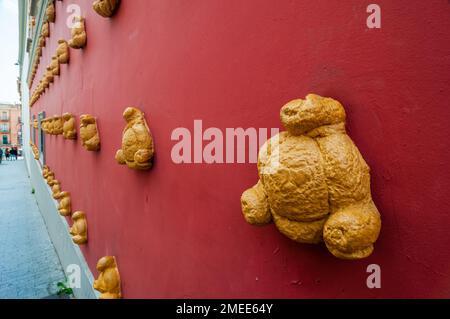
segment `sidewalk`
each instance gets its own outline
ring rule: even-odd
[[[50,240],[45,224],[33,195],[24,160],[18,161],[3,161],[0,167],[0,298],[43,298],[55,294],[57,282],[64,281],[64,274],[55,250]]]

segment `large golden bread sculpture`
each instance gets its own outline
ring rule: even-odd
[[[302,243],[319,243],[323,241],[330,252],[335,256],[342,259],[360,259],[369,256],[374,248],[373,244],[378,238],[381,226],[380,215],[371,197],[369,168],[356,146],[346,132],[345,126],[346,114],[343,106],[338,101],[309,93],[305,99],[297,99],[286,104],[281,110],[281,122],[287,130],[269,139],[260,149],[258,163],[259,180],[257,184],[243,193],[241,199],[242,211],[247,222],[254,225],[263,225],[273,221],[280,232],[292,240]]]
[[[72,216],[73,224],[69,231],[72,236],[72,238],[73,242],[79,245],[81,245],[87,243],[87,222],[85,213],[81,211],[76,211],[78,212],[74,212]]]
[[[80,115],[80,137],[82,142],[82,146],[89,151],[96,151],[100,150],[100,139],[98,131],[96,118],[93,116],[88,114]]]
[[[120,276],[116,260],[114,256],[106,256],[101,258],[98,262],[96,267],[100,274],[99,275],[98,279],[94,281],[93,287],[101,293],[100,299],[121,299],[121,283]]]
[[[87,40],[87,36],[85,28],[85,18],[79,16],[75,18],[75,22],[71,30],[71,34],[72,38],[69,40],[68,44],[71,48],[78,49],[85,47]]]
[[[119,5],[120,1],[121,0],[95,0],[93,4],[93,9],[101,16],[106,18],[114,15]]]
[[[122,165],[126,164],[129,168],[139,170],[146,170],[151,168],[154,154],[154,150],[153,139],[144,116],[144,113],[138,109],[133,107],[129,107],[124,111],[123,116],[127,124],[123,132],[122,143],[122,148],[118,150],[115,157],[117,162]]]

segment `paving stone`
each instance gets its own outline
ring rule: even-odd
[[[0,286],[0,298],[13,298],[36,299],[45,298],[55,293],[57,281],[64,281],[65,276],[55,250],[52,244],[42,217],[33,194],[31,193],[32,187],[30,183],[24,161],[13,161],[9,162],[3,161],[0,165]]]

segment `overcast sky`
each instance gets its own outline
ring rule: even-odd
[[[16,80],[19,72],[19,66],[14,65],[18,59],[18,44],[19,40],[18,29],[18,0],[0,0],[0,102],[19,102],[19,96],[17,90]]]

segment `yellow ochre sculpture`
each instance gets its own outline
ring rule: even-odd
[[[59,61],[57,56],[53,56],[51,62],[49,66],[49,68],[51,71],[53,76],[59,76],[60,74],[60,68]]]
[[[115,157],[117,162],[122,165],[126,164],[129,168],[139,170],[146,170],[152,168],[152,161],[154,154],[154,150],[153,139],[144,116],[144,113],[138,109],[133,107],[129,107],[124,111],[123,116],[127,123],[127,125],[123,132],[122,143],[122,148],[118,150]]]
[[[32,149],[33,157],[36,159],[34,160],[39,160],[40,156],[40,153],[37,147],[34,143],[30,142],[30,145]]]
[[[61,198],[61,194],[62,190],[61,189],[61,185],[59,181],[58,180],[54,180],[52,188],[52,195],[54,199],[58,199]]]
[[[116,260],[114,256],[105,256],[100,259],[97,264],[97,269],[100,273],[98,279],[94,281],[93,287],[101,293],[100,299],[117,299],[121,298],[121,284],[120,275],[117,266]]]
[[[56,15],[55,10],[55,6],[53,1],[50,1],[47,7],[46,12],[47,21],[48,21],[54,24]]]
[[[64,192],[61,192],[59,196],[59,205],[58,210],[61,216],[70,216],[72,212],[71,209],[71,197],[69,192]]]
[[[53,129],[52,133],[55,135],[59,135],[63,134],[63,120],[61,116],[54,115],[52,123],[53,125]]]
[[[70,58],[70,52],[68,44],[66,40],[62,39],[61,38],[58,42],[58,46],[56,52],[57,57],[60,64],[66,64],[69,62]]]
[[[50,169],[48,165],[44,165],[42,169],[42,175],[44,179],[47,179],[49,172],[50,174]]]
[[[93,116],[88,114],[80,115],[80,137],[84,148],[89,151],[96,151],[100,150],[100,140],[98,131],[96,118]]]
[[[78,49],[85,47],[87,41],[87,37],[85,27],[85,19],[79,16],[75,18],[76,20],[73,27],[72,26],[71,34],[72,38],[69,40],[68,44],[71,48]]]
[[[281,110],[281,122],[287,130],[273,137],[264,144],[259,152],[258,163],[259,180],[257,184],[243,193],[241,199],[242,211],[247,222],[254,225],[263,225],[273,221],[280,232],[292,240],[302,243],[318,243],[324,241],[327,248],[335,256],[342,259],[360,259],[369,256],[374,249],[373,244],[378,238],[381,226],[380,215],[371,197],[369,168],[355,145],[346,133],[345,126],[346,115],[344,108],[338,101],[313,94],[308,94],[305,100],[299,99],[287,103]]]
[[[109,17],[113,16],[115,12],[119,5],[120,0],[95,0],[93,4],[93,8],[100,16],[105,17]]]
[[[41,34],[40,43],[39,43],[41,47],[45,46],[45,38],[49,37],[50,35],[49,22],[47,21],[45,22],[44,22],[42,27]]]
[[[72,114],[68,113],[64,113],[62,117],[63,123],[63,135],[65,139],[76,139],[77,133],[76,129],[75,118]]]
[[[86,217],[85,213],[81,211],[73,212],[72,219],[74,223],[70,229],[70,233],[72,237],[73,242],[79,245],[85,244],[87,241],[87,224]]]
[[[53,187],[54,183],[56,180],[55,181],[55,176],[54,172],[50,171],[47,174],[46,180],[48,185],[51,187]]]

